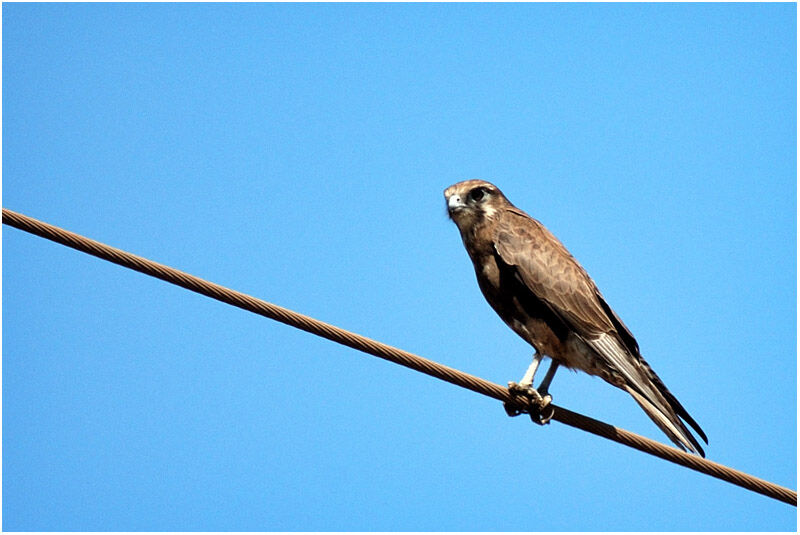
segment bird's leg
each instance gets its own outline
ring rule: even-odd
[[[548,395],[550,385],[559,366],[559,364],[555,361],[551,361],[551,364],[545,376],[537,390],[543,396]]]
[[[543,357],[537,350],[533,357],[532,363],[529,366],[519,383],[510,382],[508,387],[512,390],[519,391],[526,391],[532,387],[533,379]]]

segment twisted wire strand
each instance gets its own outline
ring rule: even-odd
[[[3,208],[2,223],[173,284],[369,354],[401,365],[517,407],[535,409],[530,399],[510,392],[507,388],[425,358],[348,331],[271,303],[199,278],[165,265],[141,257],[7,209]],[[552,420],[586,431],[772,498],[796,506],[798,496],[795,491],[743,472],[677,449],[625,430],[552,404],[553,413]]]

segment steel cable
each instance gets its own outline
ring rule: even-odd
[[[358,350],[387,360],[518,407],[530,407],[531,402],[528,398],[511,393],[507,388],[461,371],[320,321],[310,317],[233,290],[71,232],[3,208],[2,223],[136,271],[149,275],[198,293]],[[790,489],[740,471],[683,451],[552,404],[553,413],[552,420],[595,434],[672,462],[795,506],[797,505],[797,493]]]

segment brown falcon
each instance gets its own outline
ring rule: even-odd
[[[506,324],[535,348],[534,360],[519,385],[509,383],[512,388],[527,390],[531,388],[534,374],[543,356],[551,357],[552,363],[538,391],[545,396],[558,365],[600,377],[611,384],[628,392],[663,432],[679,447],[704,456],[703,449],[684,424],[689,424],[707,444],[707,438],[699,426],[641,356],[636,339],[607,303],[589,275],[556,237],[539,222],[511,204],[499,189],[492,184],[481,180],[467,180],[448,187],[444,192],[450,217],[458,227],[465,247],[473,263],[480,289],[488,302]]]

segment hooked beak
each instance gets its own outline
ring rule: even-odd
[[[460,195],[456,194],[451,194],[447,199],[447,204],[448,214],[451,215],[455,212],[462,209],[466,208],[466,204],[463,201]]]

